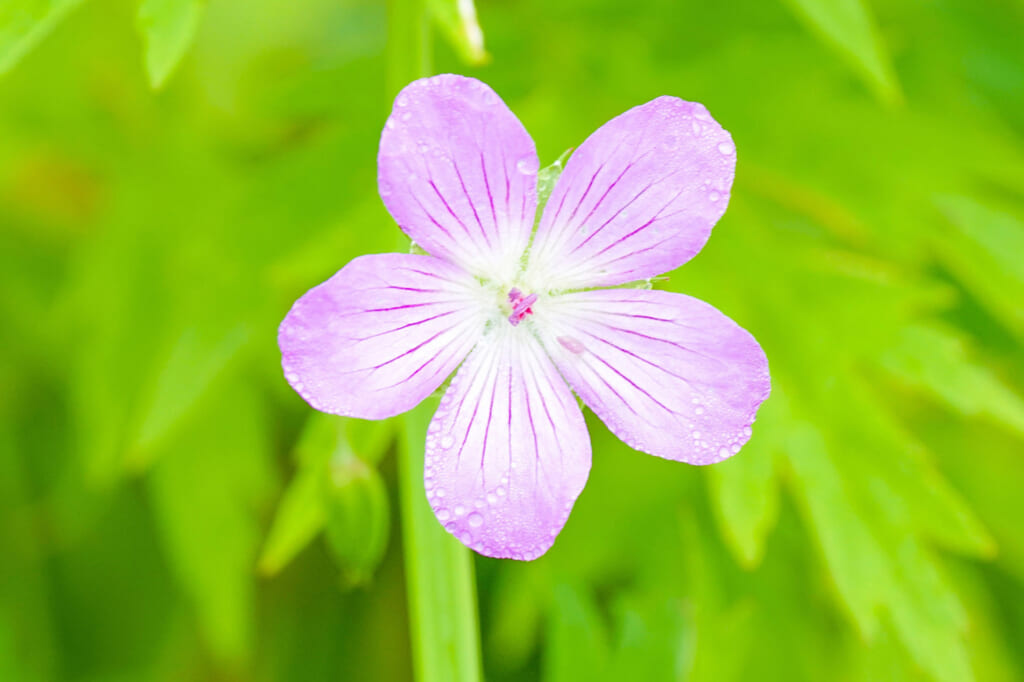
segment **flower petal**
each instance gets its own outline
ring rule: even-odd
[[[531,560],[547,552],[566,521],[574,502],[584,487],[590,468],[590,442],[582,414],[571,392],[533,335],[524,329],[505,325],[494,330],[491,338],[477,346],[456,375],[428,429],[425,474],[427,497],[439,521],[466,545],[485,556]]]
[[[731,136],[711,117],[703,105],[662,96],[612,119],[590,136],[570,158],[545,207],[530,257],[530,270],[552,290],[614,285],[647,278],[672,270],[692,258],[705,244],[712,228],[725,211],[734,176],[736,156]]]
[[[278,338],[285,376],[294,389],[315,409],[335,414],[369,419],[386,418],[411,409],[442,384],[480,338],[484,323],[484,312],[475,295],[473,279],[452,264],[430,256],[395,254],[359,256],[325,282],[307,292],[293,306],[279,328]]]
[[[490,87],[474,79],[448,74],[414,81],[400,92],[382,135],[378,160],[380,194],[387,208],[404,231],[429,253],[458,264],[471,273],[509,280],[518,270],[533,227],[536,208],[536,177],[539,165],[534,143],[520,122]]]
[[[694,298],[669,292],[625,289],[610,289],[564,294],[536,307],[537,327],[543,331],[545,345],[563,376],[588,406],[604,421],[608,428],[631,447],[661,457],[696,464],[713,463],[734,455],[749,438],[757,409],[771,391],[767,360],[755,338],[712,306]]]

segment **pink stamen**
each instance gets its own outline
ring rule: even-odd
[[[509,321],[513,326],[517,326],[525,316],[533,312],[531,306],[537,301],[538,297],[535,293],[524,296],[520,290],[514,288],[509,291],[508,297],[512,307],[512,312],[509,317]]]

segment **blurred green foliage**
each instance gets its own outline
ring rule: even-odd
[[[476,558],[484,671],[491,680],[1018,680],[1024,678],[1024,116],[1024,5],[996,0],[783,0],[738,2],[482,0],[475,9],[487,40],[487,64],[464,6],[433,2],[439,29],[454,42],[436,45],[437,69],[467,72],[492,83],[535,135],[544,166],[621,110],[665,93],[703,102],[735,138],[740,159],[731,206],[703,253],[659,286],[703,297],[754,332],[771,360],[774,389],[742,454],[719,466],[695,469],[631,452],[588,415],[595,448],[592,477],[555,549],[532,564]],[[0,681],[83,681],[409,679],[412,675],[396,472],[397,422],[373,426],[313,414],[281,378],[275,328],[293,300],[358,254],[392,250],[400,237],[376,195],[375,145],[387,112],[387,9],[372,0],[3,0],[0,14]]]

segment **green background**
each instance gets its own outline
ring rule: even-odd
[[[1017,0],[745,0],[740,2],[480,0],[477,9],[490,57],[484,65],[460,37],[452,3],[437,0],[433,69],[474,75],[494,86],[536,138],[543,166],[623,110],[664,94],[702,102],[735,138],[739,163],[730,207],[701,255],[657,286],[704,298],[752,331],[772,363],[773,390],[742,453],[724,464],[698,469],[630,451],[588,413],[595,451],[591,478],[555,548],[531,564],[474,557],[483,671],[489,680],[866,680],[1024,680],[1024,5]],[[0,4],[0,307],[0,681],[19,682],[402,680],[413,678],[412,638],[429,644],[439,633],[409,630],[398,463],[409,422],[357,423],[313,414],[281,377],[275,328],[294,300],[357,255],[400,248],[402,238],[377,197],[375,155],[397,73],[415,69],[401,26],[407,6],[359,0],[4,0]]]

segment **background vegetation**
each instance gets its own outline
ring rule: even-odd
[[[455,5],[438,0],[434,70],[472,74],[494,85],[533,134],[546,165],[613,115],[664,93],[703,102],[735,138],[740,158],[732,203],[702,255],[658,286],[707,299],[754,333],[771,359],[775,389],[741,455],[703,470],[632,452],[587,415],[595,445],[592,478],[554,550],[531,564],[474,557],[484,673],[490,680],[860,680],[1007,681],[1024,679],[1024,314],[1024,5],[1014,0],[760,0],[710,3],[678,0],[481,0],[477,8],[489,59]],[[376,194],[375,152],[403,49],[399,12],[373,0],[2,0],[0,4],[0,518],[0,681],[402,680],[413,676],[396,459],[407,423],[363,424],[315,415],[286,385],[280,371],[275,328],[294,299],[358,254],[393,250],[401,239]]]

